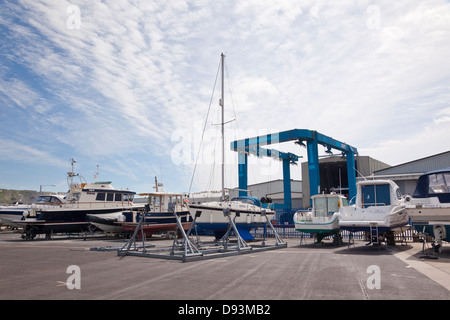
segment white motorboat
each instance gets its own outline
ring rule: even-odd
[[[338,217],[340,208],[348,206],[348,201],[346,197],[335,193],[330,194],[321,194],[312,196],[312,209],[309,211],[297,211],[294,215],[293,219],[295,227],[295,230],[305,233],[314,233],[319,243],[324,238],[331,235],[337,235],[340,230]]]
[[[15,204],[13,205],[0,206],[0,223],[12,227],[21,227],[21,225],[13,221],[23,220],[29,217],[33,204]],[[34,203],[34,207],[43,206],[57,206],[65,202],[64,195],[54,194],[46,194],[44,195],[40,195]]]
[[[408,223],[408,217],[406,213],[406,209],[405,200],[402,195],[397,184],[390,180],[365,180],[357,183],[357,192],[355,205],[346,206],[341,207],[339,211],[339,227],[350,232],[365,231],[370,232],[372,242],[378,242],[379,237],[384,237],[386,232],[393,231],[398,228],[405,227]]]
[[[450,242],[450,168],[446,168],[425,173],[419,177],[415,190],[412,196],[406,196],[406,203],[407,205],[406,210],[412,224],[416,231],[426,233],[434,238],[436,251],[440,250],[443,241]]]

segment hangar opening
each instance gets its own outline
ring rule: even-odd
[[[342,160],[334,158],[327,159],[319,160],[320,183],[320,193],[326,193],[335,192],[344,195],[348,197],[348,187],[347,166],[346,159]],[[328,161],[322,161],[324,160],[330,160]],[[355,162],[355,167],[356,165],[356,160]],[[356,169],[358,170],[357,166]]]

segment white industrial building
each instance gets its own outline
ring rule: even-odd
[[[411,194],[414,192],[419,176],[426,172],[439,169],[448,168],[450,167],[450,150],[442,153],[419,159],[402,164],[375,171],[372,177],[378,179],[390,179],[396,182],[399,186],[402,194]]]

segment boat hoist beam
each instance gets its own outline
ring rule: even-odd
[[[278,159],[283,161],[283,180],[285,200],[285,208],[290,209],[292,205],[291,199],[290,176],[289,166],[297,162],[299,157],[291,153],[286,153],[271,149],[265,149],[261,147],[276,144],[292,141],[307,148],[308,166],[310,185],[310,195],[312,196],[320,193],[320,180],[319,163],[318,146],[319,144],[327,148],[327,152],[335,149],[341,152],[347,158],[347,168],[349,191],[349,198],[352,199],[356,194],[356,183],[355,154],[358,154],[357,149],[347,144],[313,130],[301,129],[290,130],[238,140],[231,142],[230,147],[232,151],[238,152],[238,167],[239,189],[243,190],[247,190],[248,186],[248,155],[264,156]],[[246,191],[240,191],[240,195],[246,195]]]
[[[290,173],[290,165],[292,164],[296,165],[298,160],[302,157],[291,153],[282,152],[274,149],[268,149],[257,146],[249,146],[245,147],[243,151],[239,151],[238,171],[239,177],[239,195],[243,196],[247,195],[247,189],[248,181],[247,176],[248,164],[247,160],[249,154],[259,157],[268,157],[273,159],[283,161],[283,173],[284,205],[284,209],[292,209]]]

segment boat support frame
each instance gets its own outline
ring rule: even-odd
[[[236,217],[232,218],[229,209],[222,210],[224,215],[229,221],[227,232],[218,242],[202,243],[196,233],[196,239],[193,239],[192,233],[196,228],[196,216],[187,232],[184,231],[180,219],[177,215],[174,207],[170,209],[172,210],[177,222],[177,231],[172,246],[168,248],[150,249],[146,249],[145,241],[145,237],[142,236],[143,245],[138,248],[136,245],[136,236],[141,228],[142,218],[129,241],[117,252],[118,256],[135,256],[173,260],[178,260],[184,262],[203,260],[255,252],[286,248],[287,244],[278,234],[267,217],[264,210],[261,215],[266,218],[266,224],[272,231],[275,237],[275,243],[267,246],[265,235],[261,244],[254,244],[250,245],[241,237],[234,221]],[[237,240],[231,243],[232,230]],[[178,239],[180,234],[182,239]]]

